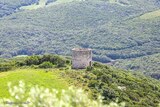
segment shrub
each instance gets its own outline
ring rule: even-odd
[[[56,61],[57,59],[56,63],[57,67],[65,67],[66,65],[66,60],[60,57],[57,57]]]
[[[8,85],[9,87],[9,92],[11,96],[11,98],[6,98],[0,99],[0,106],[5,107],[9,107],[11,106],[10,104],[12,103],[12,107],[123,107],[126,105],[123,103],[118,104],[113,102],[108,105],[104,105],[102,102],[102,97],[100,97],[96,100],[92,100],[88,98],[88,94],[85,93],[82,89],[78,89],[71,87],[70,88],[66,90],[62,90],[62,92],[57,91],[59,90],[54,89],[50,90],[47,88],[37,86],[33,87],[30,89],[27,97],[23,94],[27,92],[26,91],[25,84],[21,81],[20,81],[18,86],[12,86],[10,82]]]
[[[38,68],[52,68],[53,66],[54,65],[50,62],[44,62],[38,66],[40,67]]]
[[[17,67],[21,67],[27,65],[26,62],[18,62],[17,60],[16,65]]]
[[[43,55],[40,59],[40,63],[42,63],[48,61],[52,63],[53,64],[57,63],[56,62],[56,56],[54,55],[49,55],[51,54],[47,55]]]
[[[26,65],[30,66],[31,65],[36,65],[43,64],[45,62],[49,62],[57,66],[58,67],[65,67],[67,63],[68,65],[70,62],[70,61],[63,58],[59,56],[55,55],[48,55],[38,56],[34,55],[36,56],[31,56],[26,59],[24,63],[24,64],[23,64],[19,64],[23,66],[25,63]]]
[[[98,62],[94,62],[93,65],[93,67],[103,68],[104,66],[104,65]]]
[[[92,81],[89,81],[88,87],[90,87],[94,88],[99,85],[98,81],[94,80],[90,80]]]
[[[88,66],[86,69],[86,71],[92,71],[94,68],[92,66]]]
[[[38,56],[32,56],[28,57],[25,61],[27,65],[39,65],[40,63],[40,57]]]
[[[0,64],[0,72],[11,70],[13,67],[13,65],[9,63],[4,63],[6,64]]]
[[[66,64],[69,64],[67,65],[71,64],[71,61],[67,59],[66,62]]]

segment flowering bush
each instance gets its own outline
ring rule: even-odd
[[[12,86],[12,84],[10,83],[8,84],[9,88],[9,91],[11,98],[6,98],[0,99],[0,107],[21,107],[123,107],[126,105],[123,103],[118,104],[113,102],[108,105],[104,105],[102,102],[102,97],[99,97],[96,101],[88,98],[88,94],[86,93],[81,89],[76,89],[72,87],[71,87],[66,90],[62,90],[60,93],[58,90],[54,89],[51,90],[47,88],[37,86],[33,87],[30,89],[28,94],[26,96],[26,88],[24,82],[20,81],[18,86]]]

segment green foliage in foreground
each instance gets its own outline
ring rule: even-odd
[[[57,91],[59,90],[53,89],[51,90],[47,88],[37,86],[33,87],[30,88],[29,91],[27,98],[24,93],[26,93],[26,89],[25,84],[21,81],[20,81],[18,86],[12,86],[11,83],[8,84],[11,97],[10,98],[6,98],[0,99],[0,106],[10,107],[12,104],[12,107],[123,107],[126,105],[123,103],[118,104],[113,102],[108,105],[104,105],[102,102],[102,97],[99,97],[96,101],[89,99],[87,93],[83,93],[85,92],[81,89],[78,89],[71,87],[66,90],[62,90],[62,92]]]

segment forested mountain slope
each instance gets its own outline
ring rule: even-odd
[[[39,0],[0,0],[0,17],[2,17],[8,15],[9,15],[16,12],[17,10],[18,12],[18,9],[22,6],[24,6],[29,5],[38,1]]]
[[[1,5],[0,32],[0,57],[10,57],[18,55],[29,55],[36,54],[53,53],[67,55],[71,55],[70,50],[74,47],[92,48],[94,55],[94,60],[99,61],[106,63],[115,60],[120,59],[139,58],[148,55],[152,55],[160,53],[160,17],[158,16],[152,17],[148,19],[143,17],[151,17],[147,13],[158,11],[160,8],[160,0],[140,0],[131,0],[133,1],[125,0],[79,0],[72,1],[60,0],[56,1],[52,0],[43,0],[45,6],[33,10],[21,9],[21,7],[26,6],[34,5],[35,6],[39,5],[40,1],[34,0],[24,1],[26,0],[2,1],[0,0]],[[53,4],[58,2],[57,6]],[[7,6],[6,10],[3,6]],[[158,12],[156,15],[160,13]]]
[[[135,71],[141,71],[146,74],[149,75],[150,75],[155,78],[158,79],[160,79],[160,75],[159,70],[160,72],[160,65],[159,67],[160,63],[160,54],[156,54],[152,55],[146,56],[143,57],[130,59],[122,60],[117,61],[114,65],[117,67],[119,67],[125,69],[131,69]]]

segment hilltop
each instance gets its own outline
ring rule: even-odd
[[[70,61],[68,57],[67,58],[55,55],[45,55],[43,56],[35,56],[11,59],[0,64],[0,80],[2,83],[0,86],[0,96],[1,98],[5,97],[9,97],[9,93],[7,91],[7,82],[11,82],[15,85],[19,84],[19,80],[21,80],[28,84],[27,89],[33,86],[38,85],[47,88],[51,89],[55,88],[59,90],[65,89],[70,86],[74,86],[78,88],[82,88],[89,93],[89,97],[93,99],[97,99],[99,94],[104,97],[103,102],[108,105],[111,101],[116,102],[118,98],[118,102],[125,102],[127,106],[139,106],[143,107],[150,106],[156,106],[160,103],[159,98],[160,100],[160,82],[154,79],[152,79],[141,74],[136,73],[132,73],[128,71],[122,70],[105,65],[97,62],[93,63],[93,67],[88,67],[85,69],[77,70],[71,69],[71,65]]]

